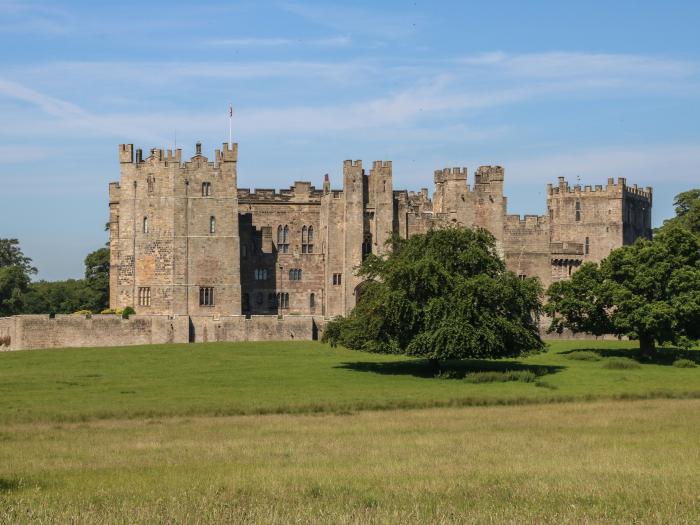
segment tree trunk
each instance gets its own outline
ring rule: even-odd
[[[441,371],[440,360],[438,359],[430,359],[429,361],[432,371],[433,375],[435,376],[439,375]]]
[[[656,352],[655,341],[653,337],[645,335],[641,335],[640,338],[640,353],[643,358],[651,361],[655,356]]]

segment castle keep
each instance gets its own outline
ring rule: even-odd
[[[537,276],[546,285],[569,276],[585,261],[600,261],[613,249],[651,235],[652,190],[627,185],[625,179],[608,179],[606,186],[571,186],[561,177],[556,185],[548,184],[546,215],[509,215],[503,190],[504,170],[498,166],[479,166],[470,181],[466,168],[451,168],[435,171],[432,199],[425,188],[418,193],[394,189],[391,161],[374,161],[367,171],[360,161],[344,161],[342,189],[333,189],[327,175],[320,190],[307,182],[297,182],[289,189],[242,189],[237,184],[238,144],[224,144],[211,160],[204,156],[198,143],[195,156],[183,163],[180,151],[152,149],[146,158],[131,145],[119,145],[121,182],[110,184],[110,307],[133,306],[139,315],[185,316],[192,320],[232,316],[296,314],[327,318],[348,313],[354,307],[363,285],[354,270],[368,253],[382,254],[387,250],[385,242],[394,234],[405,237],[431,229],[452,226],[483,227],[492,233],[509,269],[523,277]]]

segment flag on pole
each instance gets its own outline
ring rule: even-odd
[[[230,104],[229,109],[229,145],[232,146],[232,125],[233,109],[232,104]]]

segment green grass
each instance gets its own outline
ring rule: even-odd
[[[627,399],[662,397],[700,397],[700,369],[671,367],[677,357],[700,361],[700,351],[682,353],[662,350],[657,364],[642,364],[636,369],[604,370],[605,363],[618,358],[635,358],[632,342],[559,341],[552,343],[548,352],[516,360],[469,360],[445,364],[442,371],[455,379],[435,379],[427,362],[396,356],[369,354],[307,342],[221,343],[88,349],[61,349],[0,353],[0,423],[43,421],[64,422],[116,418],[286,413],[341,412],[370,409],[537,403],[618,398]],[[474,373],[504,372],[537,376],[535,381],[505,381],[471,382]],[[601,356],[601,362],[573,360],[567,357],[583,350]]]
[[[646,400],[501,407],[440,408],[427,410],[364,412],[349,415],[317,414],[118,420],[67,424],[45,423],[13,423],[0,429],[0,523],[537,523],[567,524],[590,523],[698,523],[700,519],[700,448],[696,446],[700,424],[700,400]]]
[[[700,521],[700,448],[695,446],[700,419],[700,369],[672,366],[679,359],[700,362],[700,352],[662,350],[655,363],[639,363],[631,342],[552,342],[548,352],[516,360],[472,360],[444,363],[438,379],[429,363],[397,356],[372,355],[308,342],[180,345],[95,349],[70,349],[0,353],[0,523],[558,523],[696,523]],[[637,368],[605,369],[606,363],[630,360]],[[597,360],[569,358],[583,353],[596,355]]]

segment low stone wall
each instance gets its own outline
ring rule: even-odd
[[[145,316],[133,315],[128,320],[116,315],[56,315],[53,319],[47,315],[21,315],[12,317],[10,331],[11,341],[9,347],[0,347],[1,349],[17,350],[42,348],[120,346],[180,342],[188,342],[188,326],[186,318],[170,318],[166,316]]]
[[[77,347],[125,346],[151,344],[226,341],[308,340],[319,339],[323,328],[323,319],[310,316],[231,316],[209,317],[167,316],[151,316],[133,315],[126,319],[113,315],[58,315],[51,319],[48,315],[22,315],[0,319],[0,350],[17,350],[47,348]]]
[[[300,315],[279,316],[255,315],[248,318],[244,316],[190,317],[191,327],[190,340],[194,342],[231,341],[304,340],[313,340],[320,339],[323,327],[323,320],[314,316]]]
[[[14,338],[14,321],[12,317],[6,317],[4,318],[0,318],[0,350],[8,350]]]

